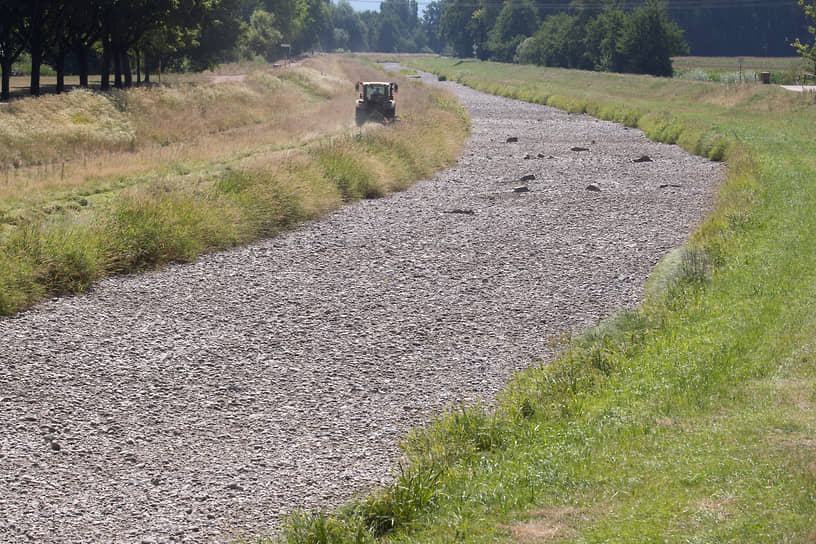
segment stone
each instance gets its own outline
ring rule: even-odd
[[[642,155],[642,156],[638,158],[633,160],[634,163],[640,163],[653,162],[653,160],[647,155]]]
[[[517,186],[519,187],[515,187],[513,190],[514,193],[521,193],[530,192],[530,191],[529,187],[525,186]]]
[[[599,186],[595,184],[591,184],[585,188],[587,189],[585,190],[592,192],[600,192],[601,190]]]
[[[575,146],[571,148],[571,151],[576,152],[585,152],[590,150],[588,148]]]
[[[506,139],[506,143],[513,143],[518,142],[518,137],[509,137]]]

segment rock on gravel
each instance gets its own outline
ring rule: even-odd
[[[86,295],[51,300],[0,325],[0,542],[220,542],[273,530],[278,517],[295,509],[336,505],[388,478],[398,452],[397,440],[409,428],[452,404],[492,398],[513,372],[549,355],[549,339],[567,329],[580,330],[619,308],[636,305],[649,270],[667,250],[681,244],[709,208],[720,168],[672,146],[648,142],[638,131],[532,104],[489,96],[446,82],[470,110],[474,132],[458,165],[401,193],[378,200],[360,202],[273,239],[143,275],[108,278]],[[591,153],[569,153],[574,143],[595,140]],[[529,173],[529,192],[513,193],[514,182]],[[631,158],[645,155],[655,162],[634,164]],[[549,159],[524,162],[522,152]],[[603,192],[586,192],[587,185],[603,186]],[[508,147],[507,133],[518,141]]]

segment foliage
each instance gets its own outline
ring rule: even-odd
[[[670,19],[683,29],[692,55],[698,56],[759,57],[782,57],[790,54],[789,43],[796,38],[805,39],[807,22],[796,2],[729,2],[721,4],[701,2],[693,7],[677,0],[677,6],[684,9],[672,9],[675,2],[668,0]]]
[[[664,5],[659,4],[657,0],[648,0],[644,5],[635,9],[625,21],[619,48],[623,61],[623,71],[631,73],[641,73],[659,76],[670,77],[673,73],[670,57],[688,53],[688,47],[682,39],[682,31],[675,25],[668,22]]]
[[[280,44],[282,40],[282,35],[275,27],[275,16],[261,9],[257,9],[252,13],[248,30],[245,35],[246,45],[250,52],[261,57],[268,61],[276,60],[281,53]]]
[[[472,57],[474,49],[474,41],[470,24],[474,12],[471,8],[471,4],[470,0],[446,0],[442,6],[440,20],[440,25],[441,33],[452,47],[454,55],[458,57]]]
[[[800,55],[811,63],[811,67],[812,73],[816,74],[816,43],[812,44],[802,43],[798,37],[792,45]],[[805,0],[799,0],[798,4],[804,11],[807,17],[811,20],[811,24],[807,27],[810,34],[816,35],[816,7],[816,3],[812,1],[808,2]]]
[[[667,20],[665,6],[653,0],[649,1],[628,13],[607,4],[600,12],[586,8],[573,15],[562,13],[548,16],[533,37],[535,41],[526,43],[523,51],[525,62],[550,66],[648,74],[660,76],[672,75],[671,57],[686,52],[688,48],[682,40],[682,33],[677,26]]]
[[[539,0],[509,0],[500,4],[487,0],[440,0],[427,4],[421,15],[417,0],[384,0],[377,11],[356,12],[346,0],[332,3],[321,0],[158,0],[118,1],[40,0],[28,3],[0,2],[0,61],[3,97],[7,97],[12,63],[22,53],[29,53],[32,94],[39,94],[39,68],[48,62],[57,74],[57,93],[65,90],[64,75],[72,70],[80,75],[80,86],[88,87],[88,73],[97,65],[101,71],[101,89],[131,87],[142,73],[146,83],[156,71],[198,71],[222,62],[269,60],[321,50],[379,51],[387,53],[437,52],[482,59],[618,72],[671,74],[669,57],[687,52],[778,55],[791,37],[803,53],[811,51],[804,42],[805,17],[793,6],[723,6],[674,9],[671,1],[622,2],[614,0]],[[291,44],[291,49],[280,48],[281,43]]]
[[[499,61],[508,62],[512,61],[518,46],[528,37],[534,34],[538,25],[536,10],[531,0],[510,0],[505,3],[488,35],[488,48],[492,53],[492,58]]]

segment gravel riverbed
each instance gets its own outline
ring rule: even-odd
[[[491,96],[445,82],[469,110],[474,133],[458,165],[395,195],[355,204],[277,237],[147,274],[106,279],[86,295],[51,300],[13,318],[0,319],[0,542],[87,543],[118,542],[228,542],[235,537],[269,533],[280,516],[298,507],[331,507],[387,479],[398,455],[397,440],[408,429],[456,402],[492,399],[513,372],[549,355],[551,339],[566,330],[579,331],[618,309],[637,304],[647,275],[662,255],[682,243],[710,208],[721,171],[718,165],[689,155],[676,146],[651,143],[639,131],[541,106]]]

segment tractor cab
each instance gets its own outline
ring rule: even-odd
[[[398,85],[394,82],[357,82],[356,89],[359,94],[356,104],[356,120],[358,125],[361,125],[367,121],[371,120],[386,123],[393,121],[395,114],[395,95],[398,90]]]

